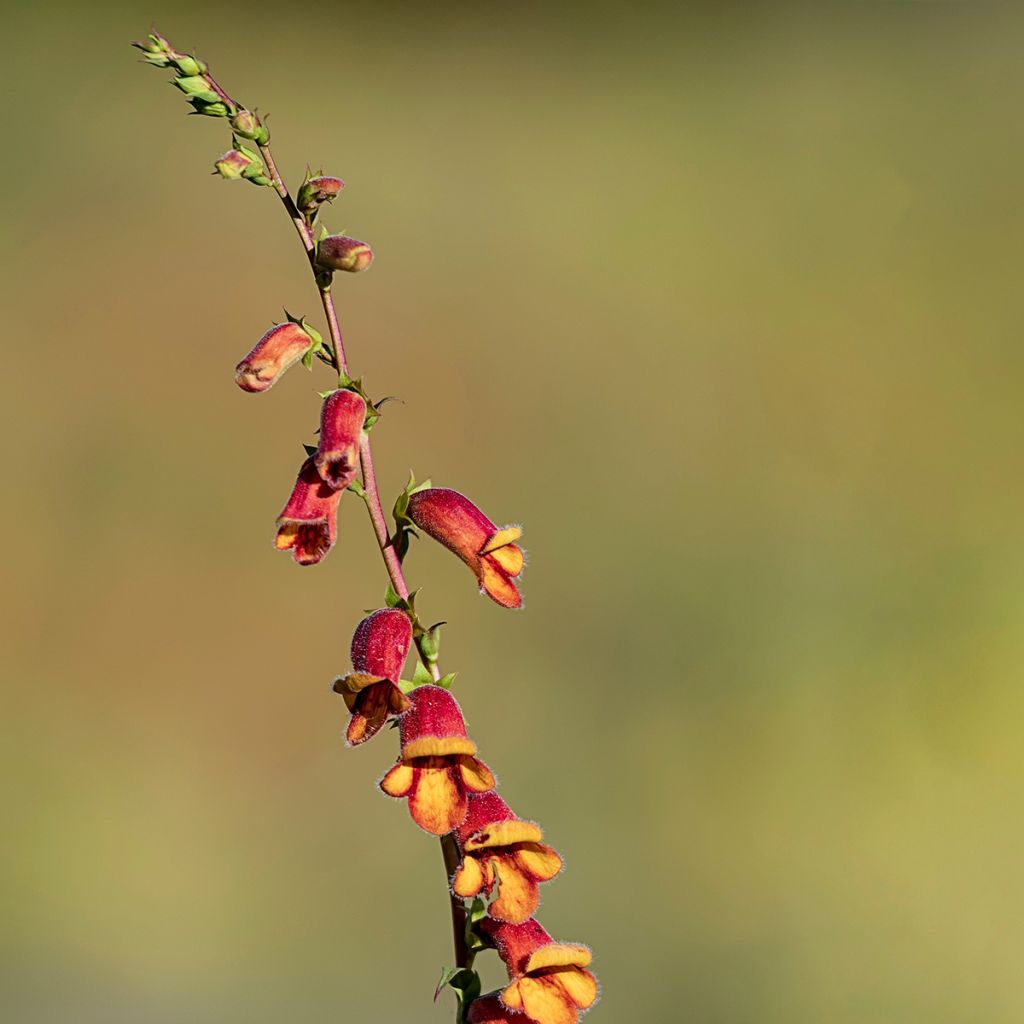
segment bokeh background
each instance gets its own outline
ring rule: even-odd
[[[593,1022],[1016,1022],[1024,1017],[1024,893],[1022,336],[1024,14],[1014,5],[960,2],[785,5],[461,4],[217,5],[153,3],[7,5],[0,283],[4,307],[4,526],[0,1016],[16,1023],[450,1021],[450,1002],[429,997],[450,951],[439,849],[373,787],[393,756],[393,737],[346,751],[342,703],[328,691],[361,610],[379,604],[385,584],[360,503],[345,501],[338,548],[319,569],[300,571],[269,543],[327,379],[296,372],[258,400],[233,387],[232,366],[283,308],[317,314],[305,262],[272,194],[208,175],[227,140],[223,122],[185,117],[185,101],[126,47],[152,24],[207,58],[232,93],[271,113],[281,170],[294,183],[308,161],[349,182],[327,221],[374,244],[374,270],[337,286],[353,363],[375,393],[399,395],[373,434],[388,502],[410,469],[471,494],[498,522],[523,521],[530,555],[524,613],[505,613],[478,596],[462,565],[424,541],[408,561],[426,616],[448,620],[442,658],[504,795],[565,853],[569,871],[546,890],[542,918],[555,936],[592,943],[605,992]]]

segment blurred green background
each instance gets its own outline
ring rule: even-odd
[[[470,493],[495,520],[525,523],[527,610],[511,615],[477,596],[467,571],[438,546],[421,541],[408,562],[426,617],[448,619],[443,655],[476,738],[515,808],[543,823],[569,870],[544,892],[543,921],[558,938],[591,942],[604,991],[594,1022],[1018,1022],[1024,1017],[1023,714],[1022,339],[1022,9],[990,3],[759,5],[207,5],[8,5],[0,285],[5,308],[3,669],[0,1014],[12,1023],[450,1021],[450,1003],[429,998],[450,949],[440,851],[373,783],[394,756],[394,736],[346,751],[342,702],[328,691],[361,610],[380,603],[385,583],[361,504],[345,500],[338,548],[320,568],[302,571],[272,549],[273,520],[288,493],[328,375],[296,372],[259,400],[233,387],[232,367],[282,309],[318,314],[302,253],[272,194],[208,175],[228,141],[223,122],[191,117],[165,73],[139,66],[127,44],[154,23],[180,47],[197,47],[232,94],[270,113],[281,170],[294,183],[308,162],[349,182],[327,221],[374,244],[374,270],[337,286],[352,362],[374,393],[399,395],[373,434],[388,503],[409,470]]]

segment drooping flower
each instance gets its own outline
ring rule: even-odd
[[[257,343],[236,367],[235,381],[242,390],[252,393],[259,393],[268,390],[286,370],[300,360],[313,343],[313,338],[298,324],[290,321],[273,326]]]
[[[519,818],[495,792],[470,796],[468,814],[457,834],[462,860],[452,879],[452,892],[465,899],[475,897],[482,891],[490,896],[497,882],[498,895],[488,907],[488,914],[495,919],[512,923],[523,923],[534,914],[539,904],[538,883],[553,879],[563,867],[559,853],[542,843],[543,833],[538,825]]]
[[[336,271],[359,272],[369,267],[373,259],[373,252],[369,245],[356,239],[342,235],[332,235],[322,239],[318,244],[316,258],[317,265],[325,269]]]
[[[593,958],[589,948],[579,944],[556,943],[536,920],[531,919],[521,924],[499,922],[487,917],[480,924],[480,928],[493,942],[509,973],[510,983],[500,994],[500,1001],[508,1010],[524,1013],[539,1024],[577,1024],[580,1012],[589,1008],[597,1000],[598,988],[594,975],[586,969]]]
[[[460,492],[444,488],[429,488],[413,493],[409,499],[408,514],[415,524],[461,558],[476,575],[482,592],[486,592],[496,603],[509,608],[521,608],[522,598],[513,580],[522,574],[525,562],[524,551],[515,543],[523,533],[518,526],[499,528]]]
[[[409,695],[411,707],[400,720],[401,752],[397,762],[380,781],[380,787],[387,795],[397,798],[408,798],[410,814],[420,827],[433,835],[444,835],[461,825],[468,814],[468,793],[482,793],[494,788],[495,780],[489,768],[476,757],[477,747],[468,737],[459,705],[446,689],[432,684],[416,687]]]
[[[329,394],[322,404],[319,445],[313,460],[321,477],[333,489],[342,489],[348,486],[355,477],[359,464],[359,443],[366,412],[366,401],[356,392],[346,389],[338,389]]]
[[[402,610],[386,608],[377,610],[360,622],[354,633],[351,646],[353,672],[335,681],[334,691],[342,694],[351,716],[347,731],[347,740],[350,745],[359,745],[378,733],[390,716],[403,714],[410,706],[410,700],[402,693],[397,684],[410,647],[412,635],[410,619]]]
[[[294,559],[300,565],[316,564],[326,556],[336,540],[338,505],[343,491],[334,489],[324,482],[311,459],[307,459],[302,465],[291,496],[278,518],[275,545],[279,550],[292,550]]]

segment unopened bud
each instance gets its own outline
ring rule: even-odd
[[[192,55],[184,54],[173,57],[172,61],[178,71],[185,76],[198,76],[204,74],[207,69],[207,65]]]
[[[214,103],[219,101],[218,95],[210,88],[208,80],[203,75],[177,77],[173,84],[191,98],[198,98],[208,103]]]
[[[296,201],[299,210],[304,213],[313,213],[323,203],[332,202],[344,187],[344,181],[339,178],[327,176],[317,176],[303,183],[298,192]]]
[[[259,117],[250,110],[240,110],[232,120],[232,126],[239,137],[256,142],[260,145],[266,145],[270,138],[269,132]]]
[[[333,235],[320,240],[317,251],[317,264],[322,268],[334,271],[358,272],[366,269],[372,263],[373,255],[371,248],[365,243],[344,235]]]
[[[206,116],[217,117],[225,117],[229,116],[230,112],[227,105],[223,101],[211,102],[205,99],[201,96],[191,96],[189,101],[193,105],[195,113]]]
[[[215,163],[215,169],[223,178],[231,180],[241,178],[245,172],[252,166],[253,161],[241,151],[232,149],[220,157]]]

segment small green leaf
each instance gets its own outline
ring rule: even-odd
[[[436,685],[445,689],[450,689],[458,673],[456,672],[450,672],[441,677],[435,684]]]
[[[413,681],[402,678],[399,678],[398,685],[402,693],[407,694],[417,687]],[[395,720],[395,724],[397,724],[397,720]]]
[[[388,608],[397,608],[402,607],[405,603],[395,590],[392,583],[389,581],[385,596],[385,603]]]
[[[413,686],[429,685],[434,683],[433,675],[430,672],[421,662],[417,661],[415,667],[413,677]]]
[[[354,480],[349,484],[348,489],[357,496],[365,500],[366,494],[365,490],[362,485],[358,480]]]

